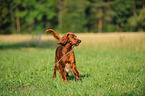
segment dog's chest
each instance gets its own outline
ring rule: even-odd
[[[68,64],[68,62],[65,66],[64,71],[66,72],[70,72],[71,70],[71,64]]]

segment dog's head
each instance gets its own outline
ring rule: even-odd
[[[69,32],[67,33],[60,39],[58,43],[64,45],[68,43],[72,45],[73,46],[78,46],[81,42],[81,40],[77,38],[78,37],[74,34]]]

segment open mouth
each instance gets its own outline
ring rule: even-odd
[[[78,46],[80,44],[74,44],[74,46]]]
[[[79,42],[73,43],[73,46],[78,46],[81,42],[81,40],[77,41]]]

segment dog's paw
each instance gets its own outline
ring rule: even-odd
[[[57,75],[53,75],[53,78],[57,77],[55,76]]]
[[[75,78],[78,80],[82,80],[82,78],[80,77]]]

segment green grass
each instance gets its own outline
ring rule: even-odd
[[[8,96],[12,95],[17,96],[33,95],[34,96],[47,96],[51,95],[58,96],[62,96],[66,95],[73,96],[89,96],[112,95],[116,96],[121,95],[131,95],[138,96],[136,95],[145,96],[145,80],[144,82],[145,74],[145,50],[139,50],[137,51],[128,49],[124,50],[120,49],[108,49],[94,48],[88,48],[84,46],[79,47],[74,49],[78,69],[82,77],[82,81],[76,81],[72,74],[70,74],[70,78],[67,83],[62,82],[59,72],[57,72],[57,77],[54,79],[52,78],[53,72],[55,52],[56,45],[53,45],[53,47],[37,46],[27,46],[24,44],[14,44],[0,43],[0,95]]]

